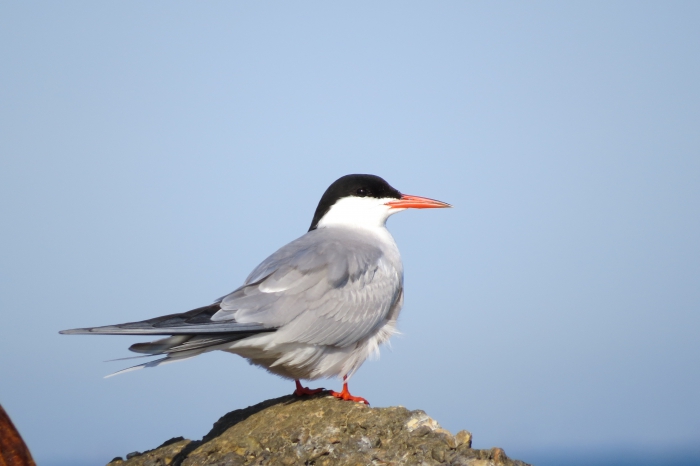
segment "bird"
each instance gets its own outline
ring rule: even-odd
[[[389,216],[407,209],[448,208],[450,204],[424,197],[403,194],[379,176],[366,174],[350,174],[337,179],[326,189],[317,206],[308,232],[282,247],[259,264],[249,275],[241,286],[204,307],[136,322],[104,326],[62,330],[61,334],[140,335],[160,335],[166,338],[131,345],[129,350],[148,356],[163,356],[158,359],[122,370],[112,375],[191,358],[212,350],[220,350],[238,355],[276,375],[295,381],[295,396],[313,395],[324,390],[304,387],[300,381],[343,376],[342,392],[329,391],[335,398],[369,404],[367,400],[350,394],[347,382],[368,357],[379,352],[379,347],[395,334],[398,317],[403,304],[403,266],[398,248],[386,225]]]

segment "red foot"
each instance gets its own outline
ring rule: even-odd
[[[300,382],[299,380],[295,380],[296,385],[296,389],[293,394],[296,396],[314,395],[321,392],[325,390],[324,388],[312,389],[307,388],[309,387],[303,387]]]
[[[361,397],[357,397],[353,396],[349,393],[347,381],[343,385],[342,391],[340,392],[331,391],[331,395],[342,400],[349,401],[360,402],[369,405],[370,403],[365,399]],[[346,377],[343,378],[346,380]]]

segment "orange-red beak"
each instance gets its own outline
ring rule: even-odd
[[[393,208],[399,209],[414,208],[420,209],[429,208],[447,208],[452,207],[451,205],[443,202],[423,197],[403,194],[401,199],[389,201],[385,204]]]

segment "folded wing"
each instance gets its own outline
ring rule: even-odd
[[[274,331],[274,328],[269,328],[259,324],[251,323],[242,324],[232,320],[217,322],[211,320],[212,315],[220,310],[220,305],[217,303],[196,309],[183,313],[167,315],[142,321],[97,327],[72,329],[60,331],[61,334],[91,334],[114,335],[182,335],[205,334],[240,333],[250,334],[254,333]]]
[[[290,342],[343,347],[354,344],[371,334],[386,322],[401,296],[402,286],[402,271],[383,254],[380,248],[357,233],[326,229],[319,229],[310,232],[279,250],[257,267],[249,277],[245,285],[219,300],[221,308],[211,319],[216,322],[234,320],[240,324],[257,324],[278,329],[275,335],[276,343]]]

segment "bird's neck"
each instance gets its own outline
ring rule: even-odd
[[[350,238],[355,241],[359,241],[378,248],[387,256],[397,269],[402,269],[400,255],[395,241],[392,235],[384,225],[351,224],[343,223],[335,223],[323,226],[319,225],[317,231],[332,234],[337,231],[341,236]]]

